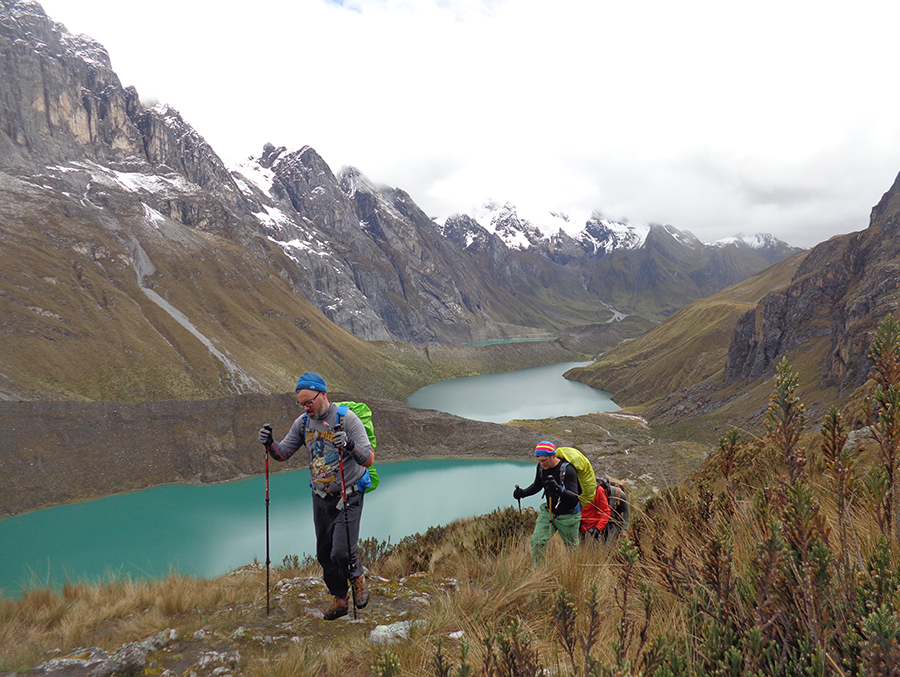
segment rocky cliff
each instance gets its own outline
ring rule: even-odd
[[[847,412],[854,421],[861,413],[857,405],[860,386],[864,386],[872,365],[867,356],[877,326],[900,306],[900,176],[873,209],[866,230],[834,238],[709,297],[690,304],[643,335],[604,354],[594,365],[570,372],[567,376],[615,392],[619,404],[636,407],[656,423],[679,427],[682,433],[714,440],[731,425],[762,428],[776,363],[786,357],[799,376],[800,395],[813,420],[832,405],[851,405]]]
[[[85,36],[74,36],[46,16],[36,2],[4,0],[0,3],[0,50],[5,75],[0,84],[0,172],[52,193],[63,218],[77,210],[81,219],[96,222],[124,217],[127,202],[149,222],[164,218],[186,227],[215,234],[248,248],[248,255],[277,271],[291,288],[344,330],[366,340],[454,343],[563,329],[637,314],[654,322],[685,303],[731,282],[734,275],[755,272],[768,264],[762,257],[747,255],[723,277],[721,265],[709,265],[693,256],[686,270],[681,260],[669,260],[641,275],[616,276],[616,262],[593,265],[602,258],[598,243],[605,238],[604,252],[634,243],[610,235],[613,224],[597,219],[586,225],[585,235],[574,240],[561,232],[549,237],[507,208],[496,216],[497,229],[507,238],[493,237],[486,250],[443,233],[402,190],[376,186],[350,167],[335,174],[311,147],[293,151],[268,145],[257,158],[228,169],[200,135],[170,106],[143,107],[136,89],[121,85],[102,46]],[[673,270],[694,281],[659,299],[652,276]],[[28,204],[28,195],[14,193],[20,186],[8,179],[6,201]],[[511,246],[523,233],[528,247]],[[646,256],[667,258],[657,249]]]
[[[861,232],[833,238],[811,250],[787,287],[764,297],[755,308],[740,318],[731,341],[724,373],[725,383],[749,382],[770,374],[774,364],[784,356],[821,345],[825,355],[820,382],[822,389],[836,387],[838,392],[845,393],[864,384],[870,367],[867,353],[875,329],[887,314],[896,313],[900,299],[900,176],[871,213],[869,228]]]

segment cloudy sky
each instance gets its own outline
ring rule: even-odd
[[[90,35],[105,46],[124,85],[134,85],[145,102],[159,101],[175,107],[228,162],[259,154],[266,141],[293,150],[309,144],[335,169],[355,165],[374,182],[402,188],[432,217],[470,211],[486,200],[509,201],[530,212],[553,209],[581,221],[593,211],[638,223],[667,223],[709,241],[739,233],[770,232],[794,245],[811,246],[833,235],[866,228],[870,211],[900,172],[900,88],[895,85],[900,4],[893,0],[724,2],[720,0],[254,0],[250,2],[183,0],[124,3],[120,0],[42,0],[43,9],[72,32]]]

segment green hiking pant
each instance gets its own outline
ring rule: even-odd
[[[546,502],[541,506],[531,538],[533,563],[537,564],[543,561],[547,543],[555,532],[558,532],[565,546],[569,548],[576,547],[579,543],[579,533],[581,518],[580,513],[556,515],[551,519]]]

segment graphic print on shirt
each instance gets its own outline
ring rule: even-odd
[[[312,482],[324,488],[337,480],[338,476],[340,459],[337,449],[314,431],[308,430],[306,436],[306,445],[310,453],[310,474]]]

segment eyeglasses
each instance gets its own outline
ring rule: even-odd
[[[298,402],[298,406],[305,408],[311,407],[317,398],[321,395],[321,391],[317,391],[316,395],[311,399],[304,402]]]

